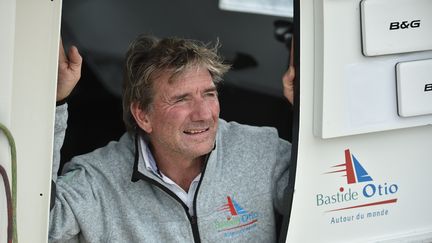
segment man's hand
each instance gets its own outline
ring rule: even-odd
[[[294,100],[294,84],[295,74],[295,70],[293,66],[290,66],[288,70],[285,73],[282,79],[283,79],[284,96],[286,97],[291,104],[293,104]]]
[[[284,74],[282,79],[283,83],[283,87],[284,95],[288,100],[292,105],[294,101],[294,86],[295,74],[295,70],[293,62],[294,57],[293,52],[294,54],[294,43],[293,39],[291,45],[290,58],[290,62],[288,70]]]
[[[69,51],[67,57],[64,49],[62,41],[60,42],[59,59],[58,69],[57,92],[57,96],[56,100],[60,101],[68,97],[79,80],[81,75],[82,59],[81,55],[79,54],[78,49],[74,46],[71,47]]]

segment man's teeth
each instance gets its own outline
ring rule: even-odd
[[[209,129],[203,129],[201,130],[187,130],[184,132],[191,134],[195,134],[204,132]]]

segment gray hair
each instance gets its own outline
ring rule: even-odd
[[[137,124],[130,110],[131,103],[137,102],[142,110],[150,110],[154,97],[154,81],[164,72],[171,72],[170,82],[176,76],[181,74],[190,67],[197,66],[207,68],[216,86],[222,80],[222,76],[229,70],[230,66],[223,63],[222,57],[218,54],[219,42],[217,41],[215,45],[205,44],[199,41],[179,38],[173,38],[159,39],[153,36],[140,35],[131,43],[126,55],[125,68],[125,72],[123,84],[123,118],[127,131],[132,132],[137,128]]]

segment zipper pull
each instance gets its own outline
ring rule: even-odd
[[[191,216],[191,223],[192,225],[196,225],[197,223],[197,217],[195,216]]]

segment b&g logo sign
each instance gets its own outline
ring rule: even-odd
[[[412,21],[408,21],[392,22],[390,23],[389,30],[394,30],[418,28],[420,27],[421,20],[414,20]]]

